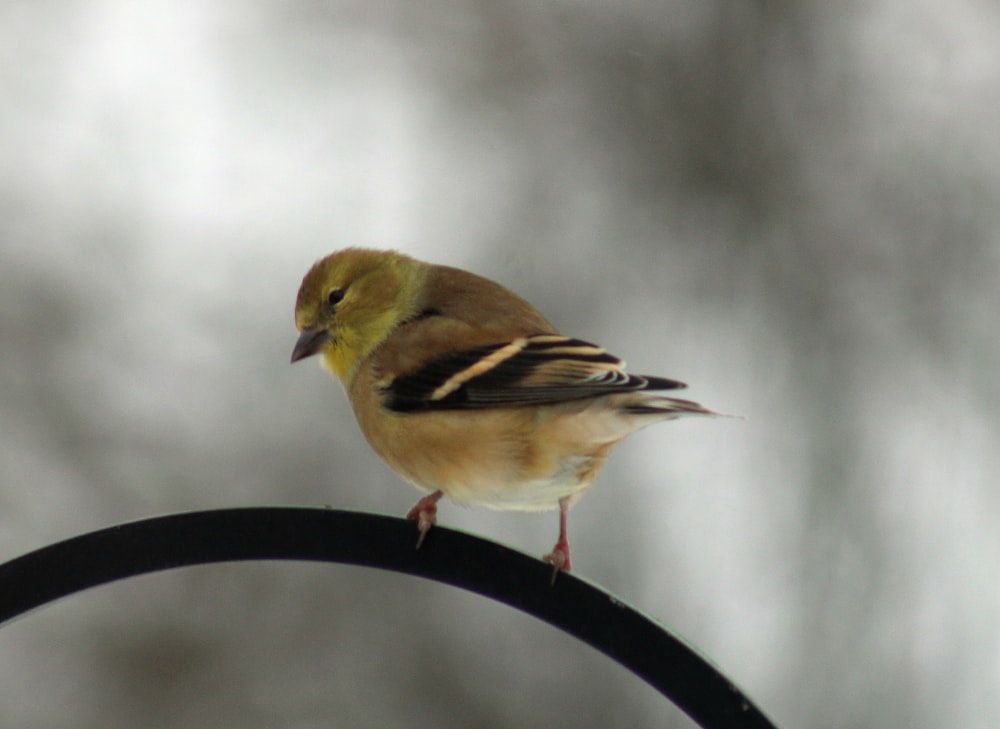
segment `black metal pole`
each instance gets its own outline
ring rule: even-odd
[[[243,560],[298,560],[334,562],[381,568],[437,580],[495,599],[543,620],[575,636],[636,673],[670,699],[704,729],[775,729],[773,725],[733,683],[691,648],[645,616],[609,594],[566,572],[551,585],[551,567],[532,557],[477,537],[435,525],[419,551],[415,549],[416,530],[413,522],[387,516],[327,509],[266,507],[203,511],[164,516],[106,528],[47,546],[0,565],[0,623],[74,592],[132,576],[190,565]]]

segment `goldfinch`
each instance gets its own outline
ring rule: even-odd
[[[291,355],[292,363],[319,354],[323,365],[342,382],[362,432],[374,450],[402,477],[426,493],[406,516],[418,522],[418,548],[436,519],[437,503],[444,496],[456,502],[504,510],[560,510],[558,543],[543,559],[553,566],[553,576],[571,567],[566,521],[568,508],[590,487],[612,449],[630,433],[656,422],[693,414],[715,415],[697,403],[657,393],[686,387],[676,380],[626,373],[624,362],[596,345],[562,335],[526,301],[495,282],[463,270],[422,262],[398,252],[348,248],[317,261],[302,280],[295,307],[295,324],[300,333]]]

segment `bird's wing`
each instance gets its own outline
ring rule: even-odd
[[[386,407],[397,412],[407,412],[446,409],[468,409],[552,404],[638,390],[666,390],[683,388],[685,383],[663,378],[628,374],[624,369],[624,362],[596,345],[558,335],[544,334],[517,338],[503,343],[466,350],[435,359],[416,371],[380,382]]]

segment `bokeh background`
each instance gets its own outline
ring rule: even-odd
[[[0,12],[0,560],[109,524],[178,511],[246,505],[320,505],[403,514],[418,496],[368,451],[338,386],[312,362],[290,367],[293,301],[301,276],[315,259],[347,244],[391,248],[480,272],[519,291],[566,333],[603,343],[640,370],[689,381],[691,398],[745,419],[688,420],[647,429],[624,444],[570,519],[577,573],[608,588],[689,640],[735,679],[781,727],[998,727],[1000,719],[1000,12],[993,1],[920,2],[522,1],[8,0]],[[0,630],[0,708],[5,726],[60,727],[693,726],[643,682],[585,646],[507,608],[450,588],[378,571],[303,564],[235,564],[152,575],[77,595]],[[540,554],[554,543],[557,516],[498,513],[444,505],[440,521]]]

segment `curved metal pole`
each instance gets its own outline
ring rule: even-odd
[[[381,515],[314,508],[241,508],[174,514],[106,528],[47,546],[0,565],[0,624],[51,601],[85,589],[132,576],[190,565],[243,560],[298,560],[337,562],[391,570],[440,581],[498,600],[552,624],[596,648],[646,680],[705,729],[775,729],[773,725],[734,684],[688,646],[648,618],[607,593],[571,574],[561,573],[553,586],[549,564],[484,539],[438,526],[432,528],[419,552],[415,547],[416,531],[412,521]]]

